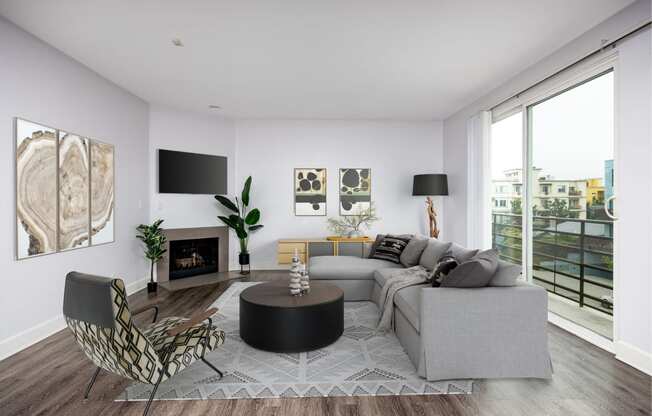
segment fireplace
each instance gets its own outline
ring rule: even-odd
[[[174,280],[180,283],[184,278],[201,275],[205,278],[217,277],[219,273],[227,272],[229,267],[229,235],[227,226],[219,226],[215,227],[182,228],[174,229],[163,229],[167,241],[165,245],[166,252],[156,266],[157,274],[157,281],[163,283]]]
[[[209,273],[214,273],[218,271],[218,266],[219,238],[202,238],[170,241],[169,266],[169,279],[172,280]]]

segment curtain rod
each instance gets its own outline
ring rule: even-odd
[[[591,52],[587,55],[544,78],[532,85],[508,97],[492,107],[491,110],[492,110],[513,99],[518,97],[528,91],[580,63],[602,52],[610,47],[615,48],[619,42],[651,26],[652,25],[652,21],[648,21],[640,26],[612,41],[604,44],[599,48]]]

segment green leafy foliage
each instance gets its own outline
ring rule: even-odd
[[[220,195],[215,195],[215,199],[219,202],[226,208],[235,213],[228,216],[217,216],[223,223],[234,230],[240,242],[241,253],[247,253],[248,239],[251,233],[264,227],[258,223],[261,217],[261,213],[259,209],[255,208],[248,210],[250,199],[250,194],[252,182],[252,178],[250,175],[245,181],[240,200],[236,197],[234,202],[228,198]]]
[[[136,229],[138,233],[135,237],[143,242],[145,257],[150,260],[150,279],[153,283],[153,270],[154,264],[158,262],[163,256],[163,254],[167,251],[165,248],[166,238],[161,227],[160,227],[163,222],[163,219],[159,219],[150,224],[140,224]]]

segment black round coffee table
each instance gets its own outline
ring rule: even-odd
[[[336,341],[343,334],[343,290],[331,284],[312,281],[310,292],[301,296],[290,296],[287,280],[262,283],[248,288],[240,293],[240,337],[248,344],[259,349],[275,352],[303,352],[322,348]]]

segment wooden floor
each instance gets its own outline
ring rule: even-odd
[[[555,371],[552,381],[534,380],[477,380],[472,395],[451,395],[278,399],[181,401],[154,401],[150,415],[281,415],[285,416],[336,415],[529,415],[651,415],[651,378],[615,359],[609,354],[550,324],[550,345]],[[140,415],[145,407],[143,402],[113,402],[114,398],[128,385],[129,381],[105,372],[101,373],[88,401],[83,399],[83,391],[95,367],[83,354],[68,331],[64,330],[5,360],[0,362],[0,415]],[[161,304],[161,317],[173,315],[186,316],[211,304],[235,279],[209,285],[174,291],[160,290],[158,296],[149,297],[142,290],[129,298],[131,308],[153,303]],[[247,280],[268,280],[278,278],[278,273],[260,272]]]

